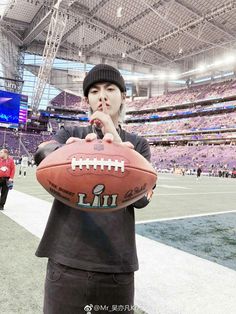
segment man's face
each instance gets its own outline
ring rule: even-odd
[[[123,95],[118,87],[114,84],[108,82],[106,83],[99,83],[92,86],[89,90],[88,96],[88,100],[87,100],[93,112],[98,111],[96,110],[102,111],[102,103],[103,101],[106,105],[107,109],[107,113],[112,117],[118,117],[119,115],[119,111],[122,101]]]
[[[0,150],[0,158],[5,158],[6,154],[4,151],[5,150]]]

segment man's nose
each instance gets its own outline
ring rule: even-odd
[[[107,98],[107,95],[105,90],[101,89],[99,95],[99,100],[101,101],[105,100],[106,102]]]

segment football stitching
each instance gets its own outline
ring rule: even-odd
[[[124,172],[125,171],[124,162],[123,160],[120,161],[116,160],[112,160],[110,159],[106,160],[103,158],[102,157],[99,161],[97,158],[89,159],[90,158],[82,159],[83,158],[76,159],[74,156],[71,161],[71,167],[74,172],[77,166],[81,171],[85,166],[88,171],[91,168],[89,167],[93,167],[94,170],[96,170],[98,166],[102,169],[100,170],[104,170],[104,167],[107,167],[107,170],[110,171],[112,170],[112,167],[114,167],[114,171],[118,171],[120,168],[121,172]]]

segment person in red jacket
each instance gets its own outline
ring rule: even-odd
[[[15,172],[15,165],[13,160],[10,156],[9,158],[9,153],[7,149],[4,149],[0,150],[0,187],[1,191],[0,204],[0,210],[4,210],[4,206],[6,201],[10,185],[11,186],[12,185]]]

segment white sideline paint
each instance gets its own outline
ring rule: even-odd
[[[5,206],[4,214],[22,226],[31,233],[36,236],[40,238],[42,237],[45,227],[50,211],[51,207],[51,203],[37,198],[15,190],[11,190],[13,191],[9,191],[7,202]]]
[[[158,184],[158,188],[162,188],[173,189],[188,189],[186,190],[192,189],[192,188],[181,186],[167,185]]]
[[[149,314],[236,314],[236,300],[235,296],[236,278],[236,272],[230,269],[171,247],[138,235],[136,235],[140,269],[136,274],[135,303],[138,306]],[[2,213],[6,215],[33,234],[39,238],[42,236],[50,211],[51,205],[50,203],[14,190],[10,191],[5,209]]]
[[[137,221],[136,224],[140,224],[147,223],[157,222],[168,221],[181,219],[194,218],[202,217],[207,216],[217,215],[231,213],[236,213],[236,210],[231,210],[227,211],[217,212],[205,213],[192,215],[182,216],[166,218],[164,218],[149,220]]]
[[[236,278],[236,271],[230,269],[209,261],[195,256],[174,248],[157,242],[138,235],[136,235],[140,268],[136,275],[135,304],[150,314],[236,314],[236,300],[235,296]]]
[[[159,193],[157,190],[156,192],[155,190],[154,195],[169,196],[181,196],[185,195],[183,196],[190,195],[202,195],[219,194],[235,194],[235,191],[227,191],[221,192],[223,191],[215,192],[199,192],[193,193],[195,192],[191,193],[193,192],[187,193],[189,192],[185,193]],[[159,188],[159,185],[158,186]]]

